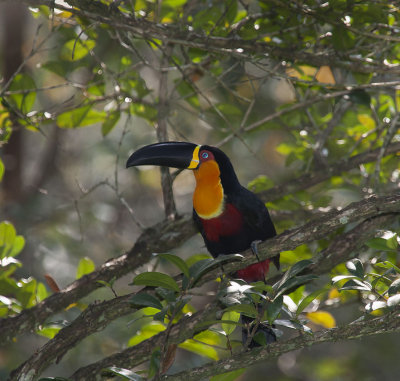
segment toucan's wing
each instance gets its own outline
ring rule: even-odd
[[[231,202],[238,210],[242,215],[247,235],[251,237],[251,241],[261,240],[262,241],[276,236],[276,231],[267,209],[265,205],[255,194],[243,187],[241,189],[227,199],[227,202]],[[280,268],[279,260],[281,255],[277,254],[272,259],[277,269]]]
[[[269,214],[268,210],[264,204],[255,194],[243,187],[241,187],[239,191],[228,197],[227,202],[231,202],[238,210],[241,214],[246,225],[258,236],[256,239],[264,240],[272,237],[276,235],[276,231]]]

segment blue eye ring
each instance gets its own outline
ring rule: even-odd
[[[203,159],[207,159],[209,156],[210,155],[206,152],[203,152],[201,155],[201,156]]]

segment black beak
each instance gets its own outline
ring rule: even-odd
[[[176,168],[185,169],[189,167],[194,170],[192,162],[194,152],[197,146],[196,144],[185,142],[163,142],[149,145],[142,147],[131,155],[126,163],[126,167],[145,165],[151,165],[164,166]]]

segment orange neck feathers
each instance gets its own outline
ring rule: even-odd
[[[194,174],[196,181],[196,187],[193,196],[193,205],[196,212],[202,219],[209,219],[217,217],[224,211],[224,193],[220,178],[220,170],[216,161],[211,160],[201,164],[198,170],[194,170]]]

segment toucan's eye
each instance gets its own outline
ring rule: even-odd
[[[203,152],[201,155],[201,156],[203,159],[207,159],[209,155],[207,152]]]

